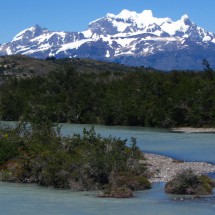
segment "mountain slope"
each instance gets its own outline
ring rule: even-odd
[[[213,67],[215,67],[215,42],[215,34],[208,32],[191,21],[187,15],[183,15],[179,21],[173,21],[169,18],[157,18],[153,16],[152,11],[146,10],[141,13],[137,13],[133,11],[124,10],[117,15],[109,14],[101,18],[90,23],[88,29],[82,32],[54,32],[36,25],[21,32],[15,36],[11,42],[4,44],[0,47],[0,55],[21,54],[39,58],[44,58],[54,56],[58,58],[74,58],[72,57],[87,58],[109,61],[135,66],[148,66],[163,70],[182,69],[202,69],[201,60],[206,57]]]

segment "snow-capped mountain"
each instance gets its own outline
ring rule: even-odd
[[[20,54],[27,55],[39,58],[44,58],[54,56],[58,58],[70,57],[89,58],[110,61],[136,66],[146,66],[154,67],[158,69],[168,70],[175,69],[202,69],[201,63],[203,58],[207,58],[212,65],[215,61],[215,34],[211,33],[196,25],[187,15],[183,15],[178,21],[173,21],[169,18],[155,18],[150,10],[145,10],[141,13],[137,13],[133,11],[124,10],[117,15],[108,13],[107,15],[90,23],[88,29],[82,32],[58,32],[50,31],[37,25],[29,28],[16,35],[11,42],[4,44],[0,47],[0,55]]]

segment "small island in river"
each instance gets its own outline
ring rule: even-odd
[[[91,190],[102,190],[100,197],[128,198],[133,196],[133,191],[151,189],[151,183],[158,182],[169,182],[172,178],[183,170],[191,169],[198,175],[215,172],[215,166],[204,162],[182,162],[163,156],[144,153],[140,151],[136,144],[136,139],[132,138],[130,146],[127,146],[126,141],[112,137],[104,138],[96,134],[93,128],[89,130],[84,129],[83,135],[76,134],[69,137],[64,137],[60,136],[53,124],[48,121],[38,122],[36,118],[32,118],[31,124],[31,128],[24,123],[19,124],[16,128],[2,128],[0,136],[0,181],[27,183],[36,183],[46,187],[68,189],[76,191]]]
[[[95,133],[94,128],[87,130],[85,128],[82,135],[77,134],[67,137],[62,137],[57,131],[53,124],[46,121],[41,122],[36,119],[32,119],[31,128],[24,123],[19,124],[16,128],[6,128],[1,130],[0,139],[0,180],[9,182],[30,183],[36,183],[47,187],[69,189],[76,191],[103,190],[104,196],[115,197],[131,197],[133,192],[137,190],[143,190],[151,188],[151,184],[148,180],[148,172],[145,162],[139,162],[145,159],[143,154],[136,145],[136,139],[132,137],[131,146],[127,146],[126,141],[113,137],[103,138]]]

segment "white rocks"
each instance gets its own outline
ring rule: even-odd
[[[149,178],[150,182],[167,182],[169,181],[179,172],[186,169],[190,169],[194,171],[195,173],[200,174],[205,174],[213,172],[215,172],[215,165],[203,162],[184,162],[180,161],[164,156],[152,154],[144,153],[146,159],[146,163],[148,167],[149,172],[153,174],[152,175],[150,179]]]
[[[200,128],[184,127],[180,127],[178,128],[173,128],[170,130],[174,132],[187,133],[215,133],[215,128]]]

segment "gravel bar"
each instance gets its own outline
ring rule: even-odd
[[[205,174],[215,172],[215,165],[210,164],[205,162],[186,162],[180,161],[164,156],[154,154],[144,153],[144,155],[146,159],[145,163],[146,163],[151,176],[149,181],[153,183],[158,182],[167,182],[169,181],[179,172],[186,169],[190,169],[194,171],[194,173],[199,174]]]
[[[215,128],[200,128],[184,127],[180,127],[178,128],[172,128],[171,130],[172,132],[187,133],[215,133]]]

